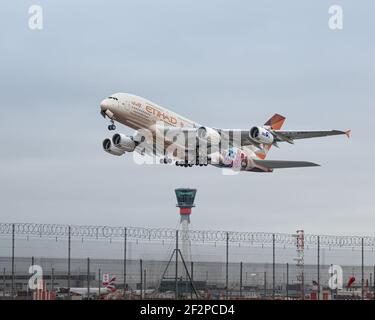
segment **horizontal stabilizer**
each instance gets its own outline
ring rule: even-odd
[[[295,161],[275,160],[259,160],[255,159],[253,160],[257,166],[262,167],[269,169],[293,168],[302,167],[311,167],[318,166],[320,165],[311,162],[303,161]]]

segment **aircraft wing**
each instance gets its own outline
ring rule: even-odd
[[[261,168],[272,169],[293,168],[302,167],[311,167],[318,166],[320,165],[311,162],[303,161],[296,161],[276,160],[263,160],[253,159],[254,163],[259,167]]]
[[[334,130],[324,131],[318,131],[320,130],[312,131],[301,131],[295,130],[291,131],[281,130],[272,130],[272,132],[276,138],[277,141],[282,141],[291,142],[296,139],[302,139],[313,138],[329,136],[340,135],[346,134],[349,138],[351,131],[347,131]]]
[[[221,146],[231,146],[239,147],[254,146],[256,154],[260,159],[264,159],[272,145],[278,147],[278,142],[285,142],[293,144],[294,140],[339,135],[345,135],[350,137],[351,131],[329,130],[280,130],[286,118],[276,113],[263,125],[273,137],[273,144],[263,144],[250,137],[249,129],[226,129],[212,128],[221,135]],[[162,134],[167,147],[173,144],[179,150],[183,151],[178,154],[183,155],[186,153],[195,152],[198,130],[197,128],[165,127],[155,127],[157,134]],[[154,154],[163,156],[164,152],[163,146],[153,147],[150,145],[141,150],[141,154]],[[296,162],[289,165],[297,166],[308,166],[303,162]],[[281,164],[281,161],[278,165],[288,165],[285,163]]]
[[[350,138],[351,130],[346,131],[334,130],[280,130],[286,118],[278,114],[276,114],[268,120],[264,125],[274,137],[274,145],[278,146],[277,142],[287,142],[293,145],[294,140],[340,135],[345,135]],[[249,136],[249,129],[224,129],[214,128],[221,136],[222,145],[227,145],[229,142],[235,146],[239,147],[252,145],[260,149],[264,149],[265,146],[261,143],[256,141]],[[167,136],[183,135],[188,142],[195,142],[195,138],[197,133],[197,128],[167,128]]]
[[[270,132],[274,135],[275,142],[287,142],[293,144],[294,140],[301,139],[314,138],[330,136],[339,135],[345,135],[350,138],[351,131],[329,130],[324,131],[320,130],[311,131],[295,130],[288,130],[290,131],[282,130],[272,130],[271,128]],[[234,141],[234,145],[239,147],[244,146],[253,145],[257,147],[261,147],[261,144],[257,143],[249,137],[249,130],[247,129],[243,130],[239,129],[217,129],[223,136],[225,141],[231,137],[235,137]]]

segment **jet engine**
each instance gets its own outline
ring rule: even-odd
[[[271,132],[262,127],[257,127],[257,126],[251,128],[249,134],[250,138],[254,140],[256,142],[264,144],[271,144],[274,142],[274,138]]]
[[[132,137],[126,136],[122,134],[117,133],[112,137],[112,141],[115,147],[117,147],[117,148],[127,152],[133,152],[136,146],[136,145]]]
[[[214,129],[207,127],[199,127],[197,131],[197,135],[200,140],[207,141],[209,144],[214,145],[219,144],[221,139],[221,137],[219,133]]]
[[[103,150],[113,155],[120,156],[124,154],[125,152],[124,150],[120,149],[112,144],[111,140],[108,138],[104,140],[102,144],[103,144]]]

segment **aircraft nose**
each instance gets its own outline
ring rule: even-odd
[[[110,104],[108,100],[109,99],[105,99],[101,101],[100,106],[101,110],[104,111],[108,110],[110,106]]]

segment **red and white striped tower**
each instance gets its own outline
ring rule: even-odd
[[[197,189],[182,188],[178,188],[180,189],[175,189],[176,196],[178,201],[177,205],[180,209],[180,220],[181,240],[182,244],[181,245],[181,252],[183,257],[186,262],[191,261],[191,245],[189,232],[190,216],[192,212],[192,208],[195,206],[194,201]]]

